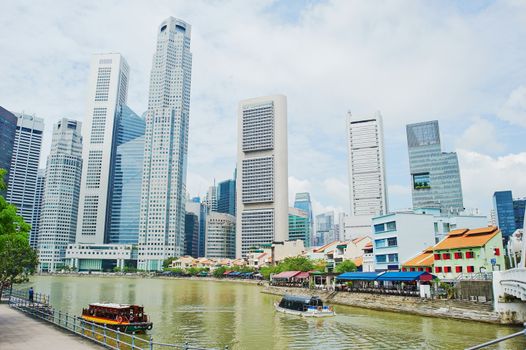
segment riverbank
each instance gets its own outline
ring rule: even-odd
[[[453,300],[421,299],[423,298],[390,295],[361,293],[314,291],[306,289],[285,287],[265,286],[261,293],[276,295],[281,295],[290,294],[295,295],[310,296],[314,294],[318,296],[325,302],[341,305],[371,309],[381,311],[386,311],[424,316],[462,320],[477,321],[486,323],[501,324],[513,324],[502,320],[498,313],[494,312],[492,305],[464,302]]]

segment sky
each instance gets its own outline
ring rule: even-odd
[[[128,104],[140,116],[147,108],[149,76],[158,26],[166,17],[173,16],[192,24],[191,50],[193,55],[187,186],[191,195],[203,195],[212,183],[230,178],[234,172],[237,148],[237,104],[241,99],[280,93],[288,97],[289,203],[297,191],[311,192],[315,214],[330,210],[349,212],[347,145],[345,120],[348,110],[355,115],[368,115],[380,110],[383,117],[390,210],[412,207],[405,128],[408,123],[431,120],[439,120],[443,151],[457,151],[459,157],[465,208],[479,208],[482,214],[489,213],[493,191],[511,189],[516,197],[526,197],[526,1],[520,1],[226,1],[124,1],[98,0],[14,1],[0,0],[0,105],[11,111],[33,114],[45,119],[46,127],[41,162],[43,167],[50,149],[52,124],[64,117],[83,120],[86,113],[87,83],[91,54],[117,51],[125,57],[131,67]]]

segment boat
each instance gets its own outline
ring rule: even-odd
[[[128,333],[142,333],[153,328],[153,323],[149,321],[149,317],[145,314],[142,306],[126,304],[106,303],[93,303],[88,305],[90,307],[82,309],[82,314],[80,318],[85,321],[107,326],[109,328]]]
[[[305,317],[325,317],[334,316],[335,313],[332,307],[323,305],[323,301],[317,296],[308,297],[302,296],[285,295],[279,303],[275,303],[275,310],[283,313],[297,315]]]

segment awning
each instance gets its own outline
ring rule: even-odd
[[[275,278],[282,279],[286,279],[294,277],[300,273],[302,273],[299,271],[285,271],[272,276],[272,279],[277,279]]]
[[[310,275],[309,272],[301,272],[295,276],[293,277],[296,279],[308,279]]]
[[[383,272],[348,272],[337,276],[336,278],[337,280],[346,281],[373,281],[377,279],[382,273]]]
[[[420,271],[404,272],[398,272],[388,271],[383,274],[376,279],[379,281],[418,281],[416,280],[424,281],[428,281],[437,277],[427,272]]]

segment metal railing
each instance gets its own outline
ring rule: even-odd
[[[526,329],[522,330],[522,331],[515,333],[499,338],[471,347],[464,349],[467,350],[476,350],[484,348],[498,343],[515,337],[524,336],[526,335]]]
[[[183,344],[172,344],[157,342],[153,341],[152,335],[140,335],[130,334],[110,328],[106,326],[83,320],[79,317],[53,308],[49,303],[49,296],[39,293],[34,293],[31,301],[28,291],[16,290],[12,290],[9,299],[9,306],[15,309],[52,324],[110,349],[121,350],[145,350],[168,349],[195,350],[208,350],[205,348],[192,346],[187,343]],[[228,350],[228,345],[223,348]]]

